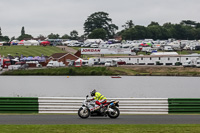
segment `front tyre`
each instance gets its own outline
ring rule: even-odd
[[[80,117],[83,119],[85,119],[89,117],[90,113],[89,109],[87,108],[83,109],[82,106],[78,111],[79,118]]]
[[[108,114],[109,117],[112,118],[117,118],[120,114],[120,112],[118,108],[112,108],[113,111],[109,111]]]

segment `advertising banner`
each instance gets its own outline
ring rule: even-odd
[[[115,48],[107,49],[93,48],[81,48],[81,54],[131,54],[131,52],[132,54],[131,49],[123,48]]]

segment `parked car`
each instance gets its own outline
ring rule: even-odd
[[[116,60],[114,59],[112,60],[108,60],[105,62],[105,66],[109,67],[113,66],[117,66],[118,65]]]
[[[29,68],[29,65],[28,64],[24,64],[19,67],[20,70],[24,70]]]
[[[24,62],[16,62],[15,65],[10,65],[8,66],[8,70],[14,70],[27,69],[28,68],[28,64],[27,64]]]

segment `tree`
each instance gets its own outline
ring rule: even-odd
[[[25,35],[25,30],[24,25],[21,30],[21,35]]]
[[[70,36],[66,34],[65,34],[60,38],[63,39],[70,39]]]
[[[190,26],[195,26],[197,23],[195,21],[189,20],[182,20],[180,24]]]
[[[18,40],[28,40],[33,39],[32,35],[26,34],[20,36],[19,35]]]
[[[93,39],[99,39],[99,38],[103,40],[106,39],[106,31],[104,29],[100,28],[101,29],[96,29],[92,31],[93,32],[89,34],[88,37],[88,38]]]
[[[40,40],[45,40],[47,38],[45,36],[40,34],[37,38]]]
[[[2,36],[1,27],[0,28],[0,36]]]
[[[51,33],[52,34],[48,35],[48,38],[51,39],[59,39],[59,37],[60,39],[59,34],[55,34]]]
[[[78,32],[75,30],[74,30],[70,32],[71,39],[77,40],[78,38]]]
[[[159,26],[159,23],[157,22],[152,21],[148,26],[148,27],[151,26]]]
[[[0,36],[0,41],[4,41],[9,42],[9,40],[10,40],[8,36]]]
[[[133,28],[134,26],[133,21],[132,20],[128,20],[124,25],[121,26],[124,27],[126,29]]]
[[[12,38],[11,36],[11,41],[14,40],[16,40],[14,35]]]
[[[114,32],[119,28],[114,24],[112,24],[112,20],[113,19],[109,18],[109,14],[105,12],[96,12],[92,14],[87,18],[87,19],[84,24],[84,31],[86,35],[90,35],[88,34],[92,33],[93,30],[98,29],[104,29],[106,31],[107,35],[108,38],[109,36],[109,38],[114,36]]]

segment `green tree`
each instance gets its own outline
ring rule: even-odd
[[[96,29],[92,31],[93,32],[89,34],[88,37],[88,38],[93,39],[104,39],[102,40],[106,39],[106,31],[104,29],[100,28],[101,29]]]
[[[163,30],[164,32],[164,28],[161,27],[163,26],[155,25],[150,25],[152,26],[148,26],[147,29],[149,34],[148,38],[151,38],[155,40],[160,39],[164,39],[165,38],[164,35]]]
[[[148,26],[148,27],[151,26],[159,26],[159,23],[157,22],[152,21]]]
[[[70,39],[70,36],[66,34],[65,34],[60,38],[63,39]]]
[[[59,39],[59,37],[60,39],[59,34],[55,34],[51,33],[52,34],[48,35],[48,38],[51,39]]]
[[[84,31],[86,35],[89,35],[93,30],[98,29],[104,29],[106,31],[107,35],[109,38],[114,36],[114,32],[119,28],[114,24],[112,24],[112,20],[113,19],[109,18],[109,14],[105,12],[96,12],[92,14],[87,18],[87,19],[84,24]]]
[[[10,40],[8,36],[2,36],[1,27],[0,28],[0,41],[10,42],[8,41]]]
[[[10,42],[8,41],[10,40],[8,36],[0,36],[0,41]]]
[[[70,35],[71,39],[76,40],[78,39],[78,32],[75,30],[74,30],[70,32]]]
[[[15,36],[11,37],[11,42],[12,40],[16,40],[16,39]]]
[[[25,30],[24,25],[21,30],[21,35],[25,35]]]
[[[40,40],[45,40],[46,38],[44,35],[40,34],[37,38]]]
[[[180,23],[180,24],[190,26],[195,26],[197,23],[195,21],[189,20],[182,20]]]
[[[0,36],[2,36],[1,27],[0,28]]]
[[[16,39],[21,40],[28,40],[33,39],[32,35],[26,34],[20,36]]]
[[[133,28],[134,26],[133,21],[132,20],[128,20],[124,25],[121,26],[124,27],[126,29]]]

